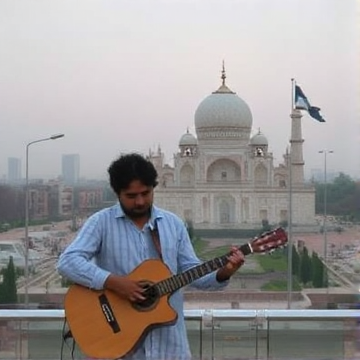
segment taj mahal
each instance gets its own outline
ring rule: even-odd
[[[196,136],[187,131],[180,137],[178,151],[174,156],[173,166],[164,163],[164,154],[159,146],[158,151],[149,151],[149,158],[156,167],[159,177],[159,183],[155,190],[155,204],[173,212],[193,224],[194,229],[251,229],[261,226],[264,220],[273,225],[291,221],[292,225],[301,227],[315,225],[315,190],[313,186],[304,182],[303,141],[301,127],[302,113],[298,110],[293,110],[290,115],[291,121],[291,131],[290,146],[287,148],[288,138],[284,144],[285,152],[282,163],[275,165],[273,155],[270,150],[268,140],[259,129],[255,135],[251,136],[253,120],[251,111],[247,103],[227,86],[225,70],[223,65],[220,87],[200,102],[194,115]]]

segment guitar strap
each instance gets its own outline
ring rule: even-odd
[[[155,247],[161,260],[163,260],[162,255],[161,247],[160,243],[159,232],[157,226],[156,226],[152,229],[150,229],[151,236]]]

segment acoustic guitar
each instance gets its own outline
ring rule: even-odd
[[[107,358],[114,359],[123,357],[133,351],[150,329],[154,327],[174,324],[177,319],[177,312],[169,305],[169,298],[172,293],[200,278],[226,265],[228,261],[228,254],[221,256],[205,262],[182,273],[173,275],[167,266],[159,259],[150,259],[143,262],[128,275],[130,279],[140,282],[145,290],[144,295],[146,299],[140,302],[132,302],[120,297],[110,290],[94,290],[75,284],[70,287],[65,297],[65,314],[71,334],[83,353],[90,357],[97,358]],[[245,255],[252,253],[264,253],[283,246],[287,243],[287,233],[281,228],[264,233],[247,244],[238,247]]]

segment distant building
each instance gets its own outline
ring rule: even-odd
[[[51,181],[42,184],[38,183],[31,183],[29,186],[29,216],[30,220],[38,220],[62,218],[71,218],[78,215],[85,217],[103,208],[103,188],[101,185],[75,186],[67,185],[60,181],[51,180]]]
[[[76,210],[78,214],[83,215],[87,215],[99,210],[103,207],[103,188],[99,187],[91,186],[84,186],[76,188],[77,196],[77,208]]]
[[[49,215],[49,191],[50,187],[48,185],[39,183],[31,183],[29,186],[29,220],[41,220],[47,218]]]
[[[21,159],[12,157],[9,157],[8,160],[8,182],[11,183],[18,183],[21,179]]]
[[[73,214],[74,208],[74,188],[69,186],[63,185],[59,187],[59,213],[61,217],[66,217],[70,218]]]
[[[62,176],[64,183],[70,185],[77,184],[79,180],[80,166],[80,158],[78,154],[66,154],[62,155]]]

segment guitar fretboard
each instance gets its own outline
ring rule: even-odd
[[[189,284],[202,277],[225,266],[228,261],[228,257],[230,253],[224,255],[205,262],[186,271],[180,274],[178,274],[161,281],[154,285],[157,289],[160,296],[170,294]],[[239,247],[240,250],[246,255],[252,252],[248,244],[246,244]]]

